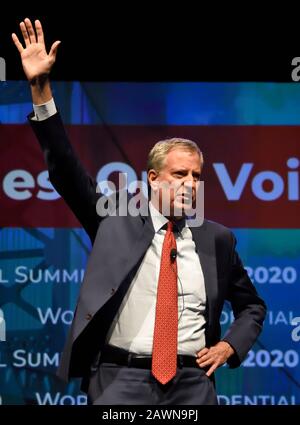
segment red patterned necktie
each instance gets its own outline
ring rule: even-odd
[[[177,346],[178,324],[178,301],[177,278],[177,265],[176,260],[172,262],[171,255],[171,250],[176,248],[176,241],[173,232],[173,223],[169,221],[163,244],[162,251],[157,296],[156,311],[153,342],[152,363],[152,373],[157,380],[163,384],[168,382],[176,375],[177,361]]]

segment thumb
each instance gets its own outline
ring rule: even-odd
[[[51,58],[55,60],[56,58],[57,51],[58,47],[61,42],[62,41],[57,41],[53,43],[50,50],[49,55]]]

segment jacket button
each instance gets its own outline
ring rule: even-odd
[[[91,315],[93,314],[89,313],[86,315],[86,320],[91,320],[93,316]]]
[[[113,287],[111,290],[111,294],[112,296],[115,292],[115,289]]]

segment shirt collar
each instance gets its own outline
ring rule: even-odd
[[[149,201],[149,208],[152,221],[155,232],[156,234],[169,220],[158,211],[152,203],[153,202]],[[180,232],[182,228],[187,226],[186,221],[187,220],[183,219],[178,221],[178,226],[177,226]]]
[[[152,221],[155,232],[158,232],[168,221],[168,219],[159,212],[154,206],[150,200],[149,202],[149,208]]]

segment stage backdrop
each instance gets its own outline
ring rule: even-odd
[[[233,371],[224,366],[217,371],[217,387],[220,404],[300,404],[299,332],[300,316],[300,225],[300,197],[299,180],[300,158],[300,86],[296,84],[211,83],[73,83],[55,82],[53,86],[55,98],[75,150],[89,173],[100,182],[126,171],[129,181],[146,179],[146,160],[149,149],[158,140],[173,136],[193,139],[204,153],[205,165],[202,177],[205,183],[205,217],[231,227],[238,240],[237,248],[255,286],[268,305],[268,312],[263,333],[240,368]],[[42,153],[26,119],[32,108],[26,82],[2,83],[0,87],[0,203],[0,400],[2,404],[86,404],[86,396],[80,392],[77,379],[65,386],[54,375],[71,320],[91,245],[87,236],[74,216],[50,184]],[[229,305],[225,305],[221,320],[223,333],[234,318]]]

